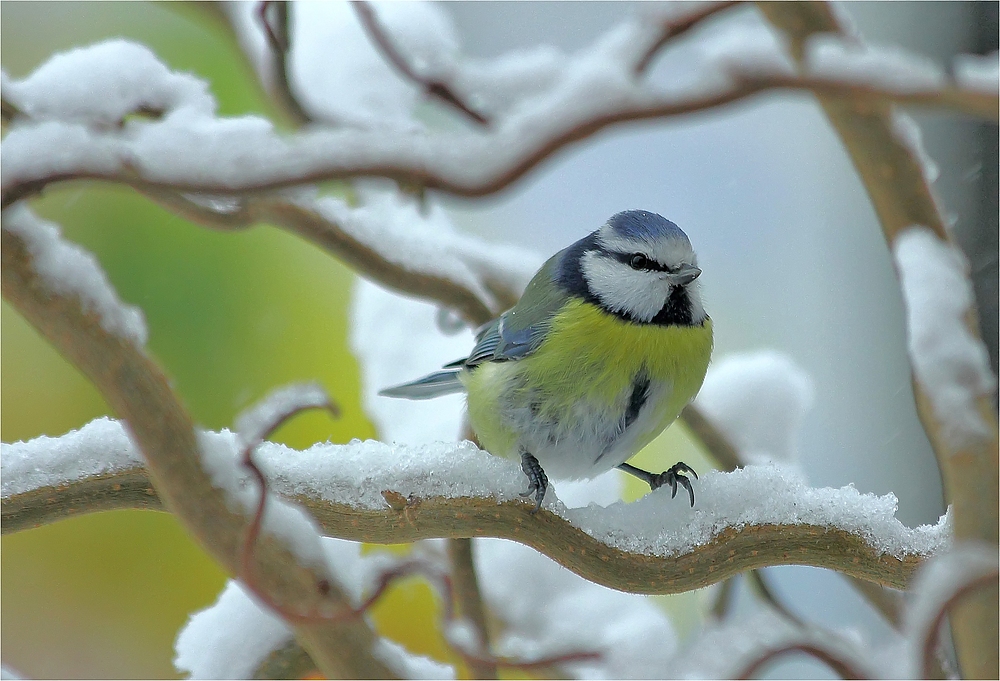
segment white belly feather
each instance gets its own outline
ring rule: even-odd
[[[638,413],[626,426],[626,416],[631,390],[615,401],[616,407],[609,409],[607,404],[592,403],[577,401],[557,419],[541,417],[540,412],[549,412],[532,404],[532,399],[522,390],[503,391],[498,403],[501,419],[508,428],[519,434],[518,445],[521,452],[527,452],[535,456],[547,474],[555,478],[572,479],[595,476],[617,466],[633,456],[648,439],[651,430],[657,427],[661,419],[662,411],[671,393],[671,385],[663,381],[650,381],[647,396]]]

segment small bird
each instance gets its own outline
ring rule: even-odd
[[[530,485],[523,496],[535,495],[534,514],[540,508],[548,486],[548,474],[565,479],[590,478],[616,467],[647,482],[653,491],[667,483],[675,497],[678,483],[686,489],[694,506],[694,491],[686,473],[697,474],[682,461],[656,475],[625,463],[673,422],[702,386],[713,347],[712,322],[704,310],[698,279],[701,273],[688,237],[676,224],[651,211],[629,210],[615,214],[601,228],[552,256],[536,273],[516,305],[478,330],[471,355],[418,380],[383,390],[380,395],[412,399],[427,399],[465,390],[470,423],[481,444],[489,453],[520,461]]]

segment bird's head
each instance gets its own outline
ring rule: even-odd
[[[559,280],[569,291],[599,305],[607,311],[637,323],[700,325],[706,317],[697,279],[701,272],[697,265],[697,259],[687,236],[676,224],[655,213],[639,210],[630,210],[615,214],[598,230],[567,249],[560,265]]]

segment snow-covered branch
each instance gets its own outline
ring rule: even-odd
[[[3,206],[32,193],[53,182],[89,178],[128,184],[140,189],[170,190],[215,195],[235,195],[352,177],[386,177],[405,184],[469,196],[492,194],[510,185],[562,148],[621,122],[663,118],[711,109],[769,91],[793,89],[875,105],[892,102],[941,106],[996,120],[997,94],[964,84],[918,82],[903,76],[886,85],[883,75],[858,69],[837,78],[793,70],[778,42],[764,29],[750,44],[733,38],[724,26],[715,34],[701,36],[712,47],[703,51],[699,83],[658,83],[635,73],[636,64],[662,39],[661,20],[630,20],[609,31],[588,48],[572,56],[553,53],[512,56],[493,62],[447,60],[439,68],[451,71],[450,85],[464,101],[481,100],[493,123],[488,130],[428,131],[410,124],[370,128],[313,129],[282,137],[265,120],[257,117],[218,118],[203,85],[189,76],[171,75],[143,48],[116,40],[58,56],[23,81],[8,81],[7,100],[27,115],[13,124],[4,143]],[[158,120],[124,120],[153,94],[172,93],[160,101],[164,115]],[[84,94],[78,83],[92,85],[89,92],[103,92],[101,80],[111,78],[127,95],[109,104]],[[93,125],[109,119],[122,124],[110,130]],[[136,78],[140,64],[146,77]],[[910,69],[924,73],[920,63]]]
[[[559,501],[547,502],[536,522],[527,523],[518,468],[513,463],[488,455],[469,443],[404,446],[369,441],[341,445],[319,444],[301,452],[268,442],[259,447],[254,457],[275,492],[308,508],[326,535],[375,543],[402,543],[425,538],[487,536],[511,539],[533,547],[593,582],[636,593],[674,593],[711,584],[747,569],[782,564],[807,564],[825,567],[901,589],[920,560],[947,544],[949,531],[946,517],[935,526],[907,529],[894,518],[895,498],[859,494],[854,488],[812,489],[779,468],[755,465],[732,473],[710,472],[702,478],[699,505],[694,510],[672,503],[668,493],[651,494],[632,504],[616,503],[608,507],[568,508]],[[96,454],[102,441],[114,450],[127,449],[128,435],[112,421],[98,420],[56,447],[48,441],[4,445],[4,528],[17,521],[6,509],[24,508],[23,499],[59,498],[59,491],[82,483],[112,487],[120,469],[134,476],[135,468],[97,467],[80,476],[71,463],[87,453]],[[47,480],[34,476],[26,485],[16,473],[17,469],[53,471]],[[211,437],[221,447],[237,447],[236,435],[225,431]]]
[[[428,299],[457,312],[473,326],[478,326],[513,304],[542,260],[535,253],[517,247],[496,245],[471,236],[458,234],[444,210],[433,205],[425,216],[415,201],[399,194],[359,191],[361,205],[355,206],[337,197],[317,197],[313,194],[248,196],[236,200],[161,192],[150,193],[151,198],[191,220],[215,228],[238,229],[262,222],[284,228],[317,244],[366,277],[404,294]]]

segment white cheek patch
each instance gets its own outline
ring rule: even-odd
[[[652,320],[663,306],[671,291],[671,284],[663,279],[659,272],[635,270],[616,260],[601,256],[595,252],[586,252],[580,262],[584,277],[592,293],[612,312],[625,312],[637,321],[648,322]]]

